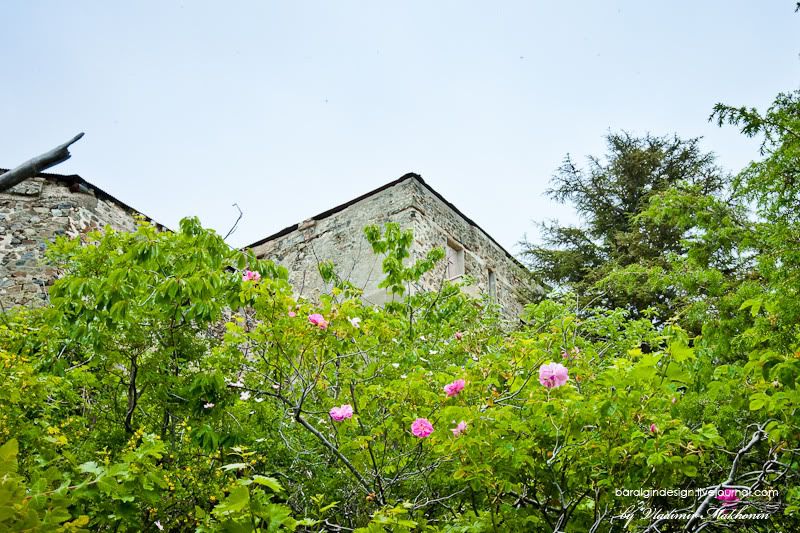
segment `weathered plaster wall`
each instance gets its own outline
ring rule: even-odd
[[[101,228],[109,225],[118,230],[131,231],[136,228],[132,212],[112,201],[95,196],[94,191],[75,182],[70,183],[59,179],[39,177],[27,180],[7,191],[0,193],[0,301],[5,309],[18,305],[38,305],[46,301],[48,287],[56,277],[56,271],[43,263],[44,253],[47,243],[59,235],[75,236],[87,228]]]

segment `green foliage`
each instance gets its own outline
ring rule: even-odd
[[[668,191],[677,191],[685,198],[704,197],[716,199],[724,192],[724,175],[715,165],[713,155],[701,152],[698,139],[683,140],[676,137],[634,137],[626,133],[607,135],[608,152],[604,158],[589,157],[587,167],[581,170],[568,155],[553,179],[553,187],[547,192],[557,202],[572,204],[584,222],[584,227],[561,226],[557,223],[541,225],[542,244],[524,243],[524,254],[530,261],[534,272],[554,288],[564,287],[578,293],[582,301],[602,305],[607,308],[625,308],[637,315],[652,307],[666,317],[673,309],[671,302],[675,296],[671,286],[647,284],[648,273],[664,268],[664,254],[685,254],[683,227],[674,225],[671,219],[639,216],[662,194]]]
[[[89,517],[82,514],[73,520],[68,508],[71,502],[68,496],[68,488],[63,486],[49,493],[39,493],[31,495],[23,477],[18,474],[17,456],[19,452],[17,439],[11,439],[0,446],[0,525],[3,531],[36,531],[41,530],[65,532],[87,532],[86,526],[89,522]]]
[[[619,518],[644,500],[618,490],[748,487],[777,493],[743,496],[736,509],[766,512],[767,518],[745,523],[751,531],[797,530],[800,505],[798,486],[800,348],[796,200],[787,177],[798,168],[797,96],[783,96],[763,118],[758,112],[718,108],[720,120],[735,122],[749,134],[765,133],[764,158],[740,175],[732,199],[715,194],[708,160],[691,144],[673,139],[615,139],[618,157],[592,167],[587,184],[599,187],[626,215],[597,217],[594,229],[562,232],[575,242],[598,247],[596,279],[576,278],[585,291],[543,300],[526,308],[523,326],[510,328],[493,307],[464,295],[459,286],[446,283],[437,292],[419,291],[419,281],[442,257],[441,249],[422,257],[411,257],[412,234],[395,225],[366,228],[366,238],[383,260],[384,286],[395,299],[382,309],[364,305],[359,292],[324,262],[319,271],[332,289],[317,302],[297,300],[282,268],[227,247],[219,236],[187,218],[176,233],[160,233],[144,222],[130,235],[107,230],[55,242],[47,254],[64,274],[51,289],[51,306],[38,310],[12,310],[0,322],[0,529],[10,531],[424,531],[603,531],[726,527],[725,510],[718,499],[664,494],[643,502],[653,508],[703,510],[699,519],[663,523],[641,512]],[[642,306],[585,305],[597,289],[636,303],[661,294],[659,316]],[[562,363],[570,373],[566,384],[548,389],[538,378],[542,366]],[[410,430],[417,418],[426,418],[435,429],[423,439]],[[347,404],[353,415],[337,421],[330,412]],[[464,389],[448,396],[443,387],[463,378]],[[594,265],[578,252],[566,264]],[[759,208],[748,214],[747,201]]]
[[[383,229],[374,225],[368,226],[364,229],[365,237],[371,245],[374,253],[384,255],[383,270],[385,277],[379,284],[380,288],[385,288],[393,295],[403,295],[408,289],[410,283],[418,280],[426,273],[434,268],[436,262],[444,258],[444,250],[440,248],[435,248],[428,252],[425,257],[418,259],[413,265],[405,266],[405,260],[410,257],[410,249],[413,242],[413,233],[409,230],[402,230],[397,223],[387,223]]]

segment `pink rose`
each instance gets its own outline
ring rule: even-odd
[[[246,270],[243,274],[243,281],[258,281],[262,278],[261,277],[260,273],[254,271]]]
[[[321,314],[316,313],[308,316],[309,322],[317,326],[321,329],[326,329],[329,323],[324,318]]]
[[[649,428],[651,433],[655,433],[659,430],[658,429],[655,423],[651,423]]]
[[[347,404],[343,404],[342,406],[336,407],[331,408],[329,412],[330,417],[335,421],[339,422],[352,417],[353,415],[353,409],[351,405]]]
[[[465,379],[458,379],[444,386],[444,391],[449,398],[456,395],[465,388]]]
[[[452,432],[455,437],[459,436],[466,431],[467,427],[467,425],[465,421],[461,421],[456,427],[451,429]]]
[[[460,332],[455,332],[454,337],[458,340],[462,340],[463,336],[463,333],[459,331]]]
[[[540,367],[539,380],[542,385],[548,388],[554,388],[564,385],[568,380],[568,369],[559,363],[551,363]]]
[[[418,418],[411,424],[411,430],[413,435],[419,438],[424,438],[428,436],[432,433],[434,429],[430,421],[425,418]]]
[[[722,502],[723,502],[723,507],[733,506],[740,501],[735,489],[725,489],[718,492],[716,498]]]

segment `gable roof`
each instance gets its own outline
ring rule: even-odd
[[[91,191],[96,198],[115,203],[129,213],[142,215],[160,229],[168,229],[167,227],[140,211],[121,201],[97,186],[87,181],[77,174],[66,175],[50,173],[40,173],[35,176],[37,178],[43,178],[66,185],[73,192],[78,192],[82,188],[86,191]],[[10,170],[8,169],[0,168],[0,175]]]
[[[524,265],[489,234],[476,223],[434,189],[417,173],[408,173],[395,180],[385,184],[358,197],[311,217],[311,220],[319,221],[339,212],[359,202],[407,180],[414,180],[424,187],[471,226],[480,231],[510,259],[522,268],[527,269]],[[82,187],[92,191],[97,198],[110,201],[118,205],[130,213],[139,214],[145,217],[161,229],[170,229],[162,224],[120,200],[76,174],[66,175],[51,173],[39,173],[36,177],[46,178],[66,185],[75,193]],[[296,223],[242,248],[245,249],[255,247],[288,234],[298,229],[300,224]],[[6,173],[10,169],[0,168],[0,174]]]
[[[395,180],[385,184],[356,198],[311,217],[310,220],[319,221],[339,212],[357,203],[405,181],[410,180],[415,180],[441,201],[471,226],[481,232],[509,258],[522,268],[527,269],[524,265],[489,234],[476,223],[434,189],[417,173],[408,173]],[[296,223],[244,247],[245,249],[255,247],[289,234],[299,228],[300,223]]]

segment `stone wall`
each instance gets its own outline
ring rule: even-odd
[[[448,242],[463,249],[464,274],[475,281],[466,291],[476,296],[488,292],[489,272],[494,273],[495,297],[508,316],[515,316],[522,310],[518,289],[530,287],[527,271],[473,222],[463,215],[415,175],[410,174],[375,191],[283,231],[251,246],[258,257],[274,260],[289,269],[290,281],[299,295],[314,300],[331,289],[323,281],[318,271],[319,262],[330,260],[335,264],[338,275],[364,290],[365,301],[377,305],[383,304],[392,297],[377,286],[383,278],[381,266],[382,258],[374,254],[363,233],[365,225],[393,222],[414,232],[415,241],[411,251],[413,260],[423,256],[434,247],[445,247]],[[37,305],[46,301],[48,288],[58,273],[43,262],[46,243],[60,235],[75,236],[83,231],[109,226],[121,231],[134,231],[136,211],[78,177],[47,174],[24,182],[0,195],[0,303],[7,309],[16,305]],[[448,274],[444,260],[412,290],[436,290]]]
[[[469,276],[474,282],[465,288],[466,292],[476,297],[489,292],[489,278],[490,272],[494,273],[495,283],[493,299],[500,305],[505,315],[518,316],[523,308],[524,293],[539,290],[534,284],[526,268],[509,254],[480,228],[461,214],[427,186],[413,179],[413,204],[419,212],[414,229],[415,243],[418,252],[423,254],[434,247],[446,247],[448,242],[463,249],[464,265],[464,274],[451,280],[456,281]],[[423,281],[426,287],[434,287],[447,277],[447,264],[443,261],[432,272],[428,273]]]
[[[466,290],[475,296],[488,292],[489,272],[493,271],[496,281],[496,300],[508,316],[516,316],[523,309],[518,289],[531,287],[527,270],[484,232],[434,192],[417,175],[410,175],[344,206],[316,216],[251,247],[258,257],[274,260],[288,269],[291,282],[298,294],[312,300],[331,289],[324,284],[317,270],[320,261],[333,260],[340,278],[347,279],[364,290],[365,300],[376,305],[385,302],[392,297],[377,286],[382,278],[381,257],[375,256],[363,235],[365,225],[398,222],[403,229],[412,229],[415,241],[411,251],[413,260],[422,257],[435,247],[445,247],[449,240],[463,247],[465,274],[476,282]],[[427,274],[416,289],[436,290],[446,276],[446,265],[443,260],[435,270]]]
[[[411,205],[411,185],[407,180],[392,186],[379,193],[363,199],[331,215],[307,220],[299,224],[297,228],[282,235],[251,247],[258,257],[273,260],[289,269],[289,279],[298,295],[314,300],[322,293],[327,292],[332,288],[325,285],[318,271],[319,262],[328,260],[333,261],[338,275],[364,290],[365,301],[378,305],[386,302],[388,297],[385,290],[377,288],[382,279],[381,258],[374,254],[363,233],[363,228],[368,225],[398,222],[405,229],[413,225],[416,214]]]
[[[44,303],[47,297],[47,288],[56,277],[56,271],[43,263],[45,245],[59,235],[75,236],[88,228],[101,228],[107,225],[122,231],[135,230],[134,211],[91,187],[76,176],[50,175],[27,180],[7,191],[0,193],[0,302],[5,309],[18,305],[32,306]]]

